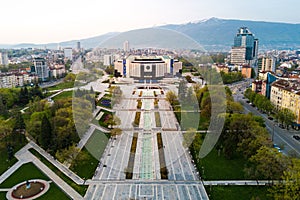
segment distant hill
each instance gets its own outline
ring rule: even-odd
[[[229,20],[214,18],[210,18],[212,19],[204,20],[199,22],[176,25],[166,25],[162,27],[170,29],[186,34],[194,39],[205,47],[209,49],[216,48],[230,48],[233,44],[233,39],[239,27],[244,26],[248,27],[253,34],[259,39],[260,49],[270,49],[277,48],[275,49],[290,48],[300,48],[300,24],[279,23],[273,22],[252,21],[240,20]]]
[[[248,27],[250,30],[259,40],[260,49],[296,49],[300,48],[300,24],[295,24],[270,22],[239,20],[231,20],[225,19],[212,18],[196,22],[192,22],[184,24],[173,24],[161,26],[156,28],[169,29],[185,34],[193,39],[203,46],[206,50],[227,51],[230,49],[233,44],[233,39],[239,27],[244,26]],[[157,31],[153,37],[149,37],[149,29],[140,29],[120,34],[115,40],[117,41],[109,40],[110,45],[105,46],[111,46],[122,48],[122,42],[128,40],[133,48],[138,43],[140,44],[144,42],[145,45],[152,45],[154,38],[163,38],[162,44],[167,43],[178,42],[177,38],[166,37],[165,31]],[[76,47],[76,42],[80,41],[83,48],[93,48],[99,46],[100,43],[105,44],[105,41],[119,34],[115,32],[109,33],[95,37],[85,39],[69,41],[59,43],[60,47]],[[25,48],[29,47],[38,48],[44,47],[56,49],[58,45],[58,43],[52,43],[48,44],[30,44],[8,45],[0,45],[0,48]],[[144,37],[135,37],[135,32],[142,33],[147,32]]]

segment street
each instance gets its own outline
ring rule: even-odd
[[[243,93],[246,89],[248,84],[244,84],[243,82],[239,82],[239,83],[232,85],[229,86],[233,93],[234,100],[237,101],[241,102],[244,108],[245,113],[249,113],[250,112],[254,114],[255,115],[260,116],[264,119],[266,127],[271,136],[270,138],[274,141],[272,142],[280,147],[281,147],[283,153],[287,155],[294,155],[294,154],[298,157],[300,157],[300,141],[295,140],[292,135],[299,135],[300,133],[300,132],[292,129],[289,130],[285,129],[279,127],[277,123],[272,120],[268,119],[268,116],[265,114],[263,114],[254,107],[247,103]]]

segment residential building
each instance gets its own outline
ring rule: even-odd
[[[300,82],[298,81],[279,80],[275,82],[274,82],[271,87],[271,95],[270,99],[271,101],[274,105],[276,109],[281,109],[286,108],[290,110],[295,114],[296,118],[296,123],[300,125]]]
[[[262,61],[261,66],[261,70],[264,71],[270,71],[275,72],[276,70],[276,58],[272,56],[273,57],[263,57],[261,63]]]
[[[49,78],[49,68],[48,68],[46,60],[43,58],[34,58],[33,60],[34,68],[34,72],[37,74],[39,81],[47,81]]]
[[[250,66],[246,65],[243,66],[241,71],[243,76],[245,77],[243,78],[251,78],[252,70],[252,68]]]
[[[0,65],[2,65],[7,66],[9,63],[8,58],[8,54],[6,52],[2,52],[2,54],[0,51]]]
[[[228,67],[224,65],[218,65],[214,64],[213,63],[212,68],[216,69],[216,70],[219,74],[221,71],[225,73],[229,73],[229,67]]]
[[[262,89],[262,87],[263,81],[259,80],[256,80],[252,82],[252,91],[256,92],[257,93],[261,93]]]
[[[123,44],[123,49],[125,52],[129,52],[130,51],[129,42],[130,41],[125,41]]]
[[[32,74],[28,74],[27,72],[9,72],[5,73],[0,73],[0,88],[8,88],[21,87],[27,85],[28,85],[31,83],[35,83],[37,80],[37,76]]]
[[[65,65],[61,64],[55,64],[54,66],[50,67],[50,71],[51,77],[55,78],[55,79],[63,77],[66,74]]]
[[[111,55],[104,55],[104,59],[103,64],[105,66],[109,66],[113,64],[113,60]]]
[[[64,55],[65,59],[72,60],[73,58],[73,52],[72,48],[64,48]]]

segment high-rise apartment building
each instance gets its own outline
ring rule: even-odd
[[[81,49],[81,44],[78,40],[77,45],[77,50],[80,51]]]
[[[48,68],[46,60],[43,58],[34,58],[33,60],[34,66],[34,70],[37,75],[39,80],[42,81],[47,81],[49,77],[49,68]]]
[[[2,52],[2,54],[0,51],[0,65],[8,66],[7,65],[9,64],[8,59],[8,54],[6,52]]]
[[[275,72],[276,64],[276,58],[272,57],[263,57],[261,61],[261,70],[264,71],[270,71]]]
[[[64,54],[65,58],[66,58],[70,60],[74,59],[73,58],[72,52],[72,48],[64,48]]]
[[[105,66],[109,66],[113,64],[113,60],[111,55],[104,55],[104,59],[103,64]]]
[[[125,41],[123,44],[123,49],[126,53],[127,52],[130,50],[129,44],[129,41]]]
[[[232,64],[239,64],[237,65],[246,64],[256,64],[258,51],[258,41],[250,31],[247,27],[241,27],[236,35],[234,39],[234,44],[232,48],[231,61]]]

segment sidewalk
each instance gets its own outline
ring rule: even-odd
[[[57,175],[43,163],[37,158],[29,152],[29,148],[33,148],[37,151],[56,167],[68,177],[73,180],[73,181],[79,185],[83,183],[83,180],[64,166],[60,163],[56,161],[56,160],[37,145],[33,142],[31,141],[16,153],[15,156],[19,161],[16,163],[9,169],[3,173],[0,177],[0,184],[2,183],[20,167],[24,164],[30,162],[31,162],[35,165],[46,175],[69,196],[73,199],[80,200],[84,198],[69,185]],[[6,188],[1,188],[2,191],[6,191]]]
[[[1,184],[11,175],[21,166],[24,164],[22,160],[21,162],[20,159],[18,162],[13,165],[13,166],[3,173],[0,177],[0,184]]]
[[[49,154],[46,152],[40,147],[32,141],[27,145],[29,145],[42,155],[45,158],[53,165],[68,177],[74,182],[79,185],[83,183],[85,181],[78,176],[78,175],[71,171],[65,166],[56,160]]]
[[[272,182],[270,179],[269,181],[267,180],[221,180],[219,181],[203,181],[203,184],[206,185],[231,185],[248,186],[246,185],[259,186],[257,185],[263,186],[271,184]],[[274,182],[273,180],[274,185],[275,184],[280,182],[276,180]]]

